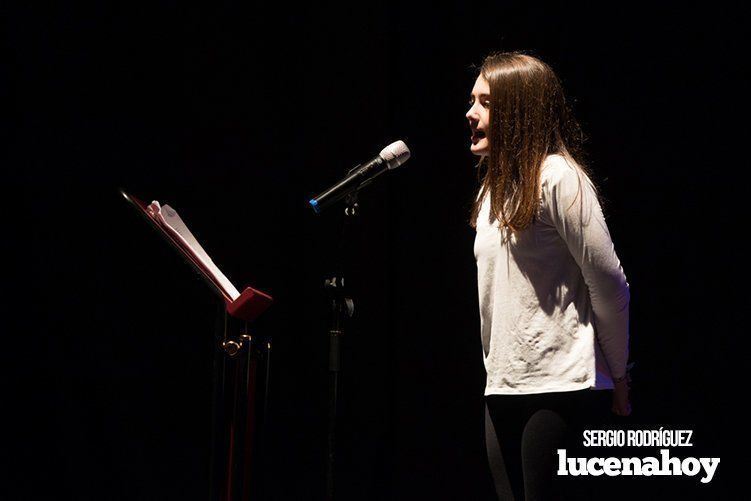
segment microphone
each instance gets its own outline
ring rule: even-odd
[[[407,146],[403,141],[399,140],[384,148],[377,156],[366,163],[358,165],[349,171],[346,177],[331,187],[313,198],[308,202],[317,214],[326,207],[354,192],[358,191],[370,183],[379,175],[388,170],[396,169],[410,158],[410,152]]]

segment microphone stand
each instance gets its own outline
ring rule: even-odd
[[[335,276],[326,279],[324,285],[327,295],[331,301],[332,314],[329,335],[329,385],[328,430],[326,476],[326,501],[333,501],[335,492],[335,458],[338,404],[339,392],[339,375],[341,368],[341,343],[346,319],[353,316],[354,310],[354,303],[349,290],[345,286],[344,276],[350,255],[347,243],[348,230],[355,224],[359,209],[357,198],[357,191],[347,195],[345,202],[345,217],[340,238],[336,267],[337,271]]]

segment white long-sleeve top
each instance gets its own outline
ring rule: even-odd
[[[614,388],[612,378],[625,375],[628,353],[628,327],[629,285],[617,256],[592,183],[583,171],[570,159],[557,154],[548,156],[541,169],[541,196],[538,217],[529,227],[517,232],[500,229],[498,221],[488,223],[490,196],[485,197],[477,220],[474,250],[477,264],[482,346],[487,378],[485,394],[519,394]]]

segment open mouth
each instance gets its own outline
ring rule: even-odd
[[[476,143],[485,138],[486,136],[485,132],[482,130],[477,129],[473,129],[471,139],[473,143]]]

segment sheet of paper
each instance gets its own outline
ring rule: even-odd
[[[182,243],[184,247],[203,267],[206,272],[211,276],[214,281],[233,301],[240,296],[240,292],[234,286],[214,263],[198,242],[175,210],[168,205],[161,206],[156,200],[147,207],[150,213],[175,239]]]

